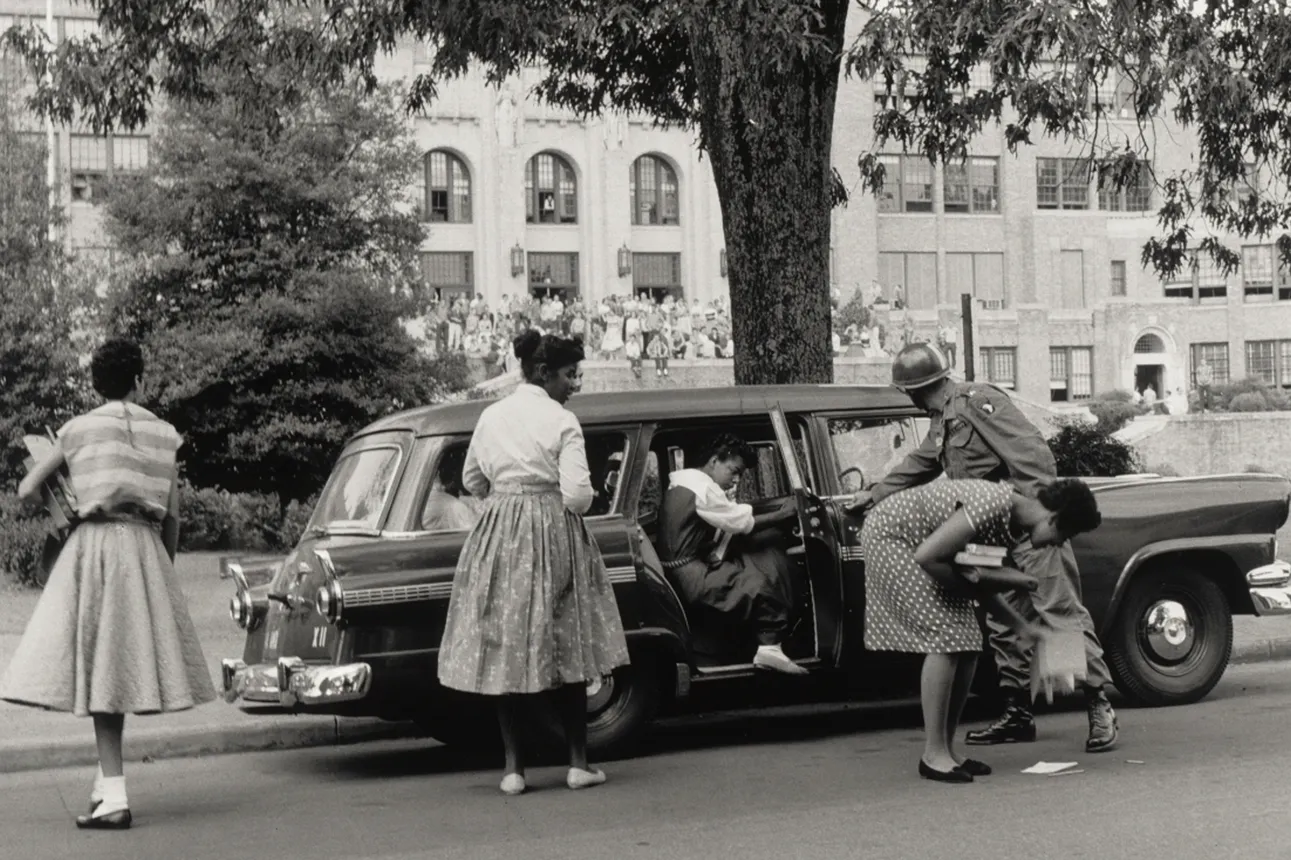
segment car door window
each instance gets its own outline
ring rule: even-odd
[[[852,493],[878,482],[902,461],[919,443],[913,420],[908,418],[879,419],[838,417],[828,419],[829,435],[839,473],[839,487],[841,492]]]
[[[431,462],[431,474],[417,527],[425,531],[462,531],[471,529],[482,512],[483,500],[473,497],[462,484],[462,473],[470,437],[459,437],[446,441],[442,450]],[[615,510],[623,465],[628,454],[628,438],[622,430],[594,431],[585,431],[585,444],[594,499],[586,516],[603,516]]]

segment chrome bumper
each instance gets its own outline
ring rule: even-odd
[[[222,660],[223,693],[226,702],[234,703],[241,699],[249,703],[276,704],[285,707],[323,705],[365,698],[370,688],[372,670],[366,662],[343,665],[310,665],[295,657],[281,657],[276,665],[268,664],[247,665],[243,660]]]
[[[1283,561],[1278,561],[1249,571],[1246,575],[1251,599],[1256,616],[1291,615],[1291,565]]]

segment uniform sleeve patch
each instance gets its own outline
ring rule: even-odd
[[[976,404],[979,410],[988,415],[994,414],[995,409],[994,405],[988,400],[982,400]]]

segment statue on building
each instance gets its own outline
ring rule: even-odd
[[[517,96],[513,87],[509,86],[504,90],[500,91],[495,110],[495,123],[499,144],[504,148],[514,148],[519,142],[519,125],[520,121]]]
[[[623,148],[627,122],[624,114],[616,112],[605,117],[602,122],[604,147],[608,150],[619,150]]]

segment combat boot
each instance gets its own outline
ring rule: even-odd
[[[1036,729],[1026,694],[1020,691],[1011,691],[1006,693],[1007,701],[1003,715],[986,729],[968,731],[964,741],[970,745],[993,745],[1007,743],[1019,743],[1034,742],[1036,738]]]
[[[1086,744],[1086,751],[1091,753],[1107,751],[1115,747],[1118,737],[1118,721],[1113,708],[1105,693],[1100,689],[1095,690],[1087,690],[1086,695],[1089,729],[1089,734]]]

